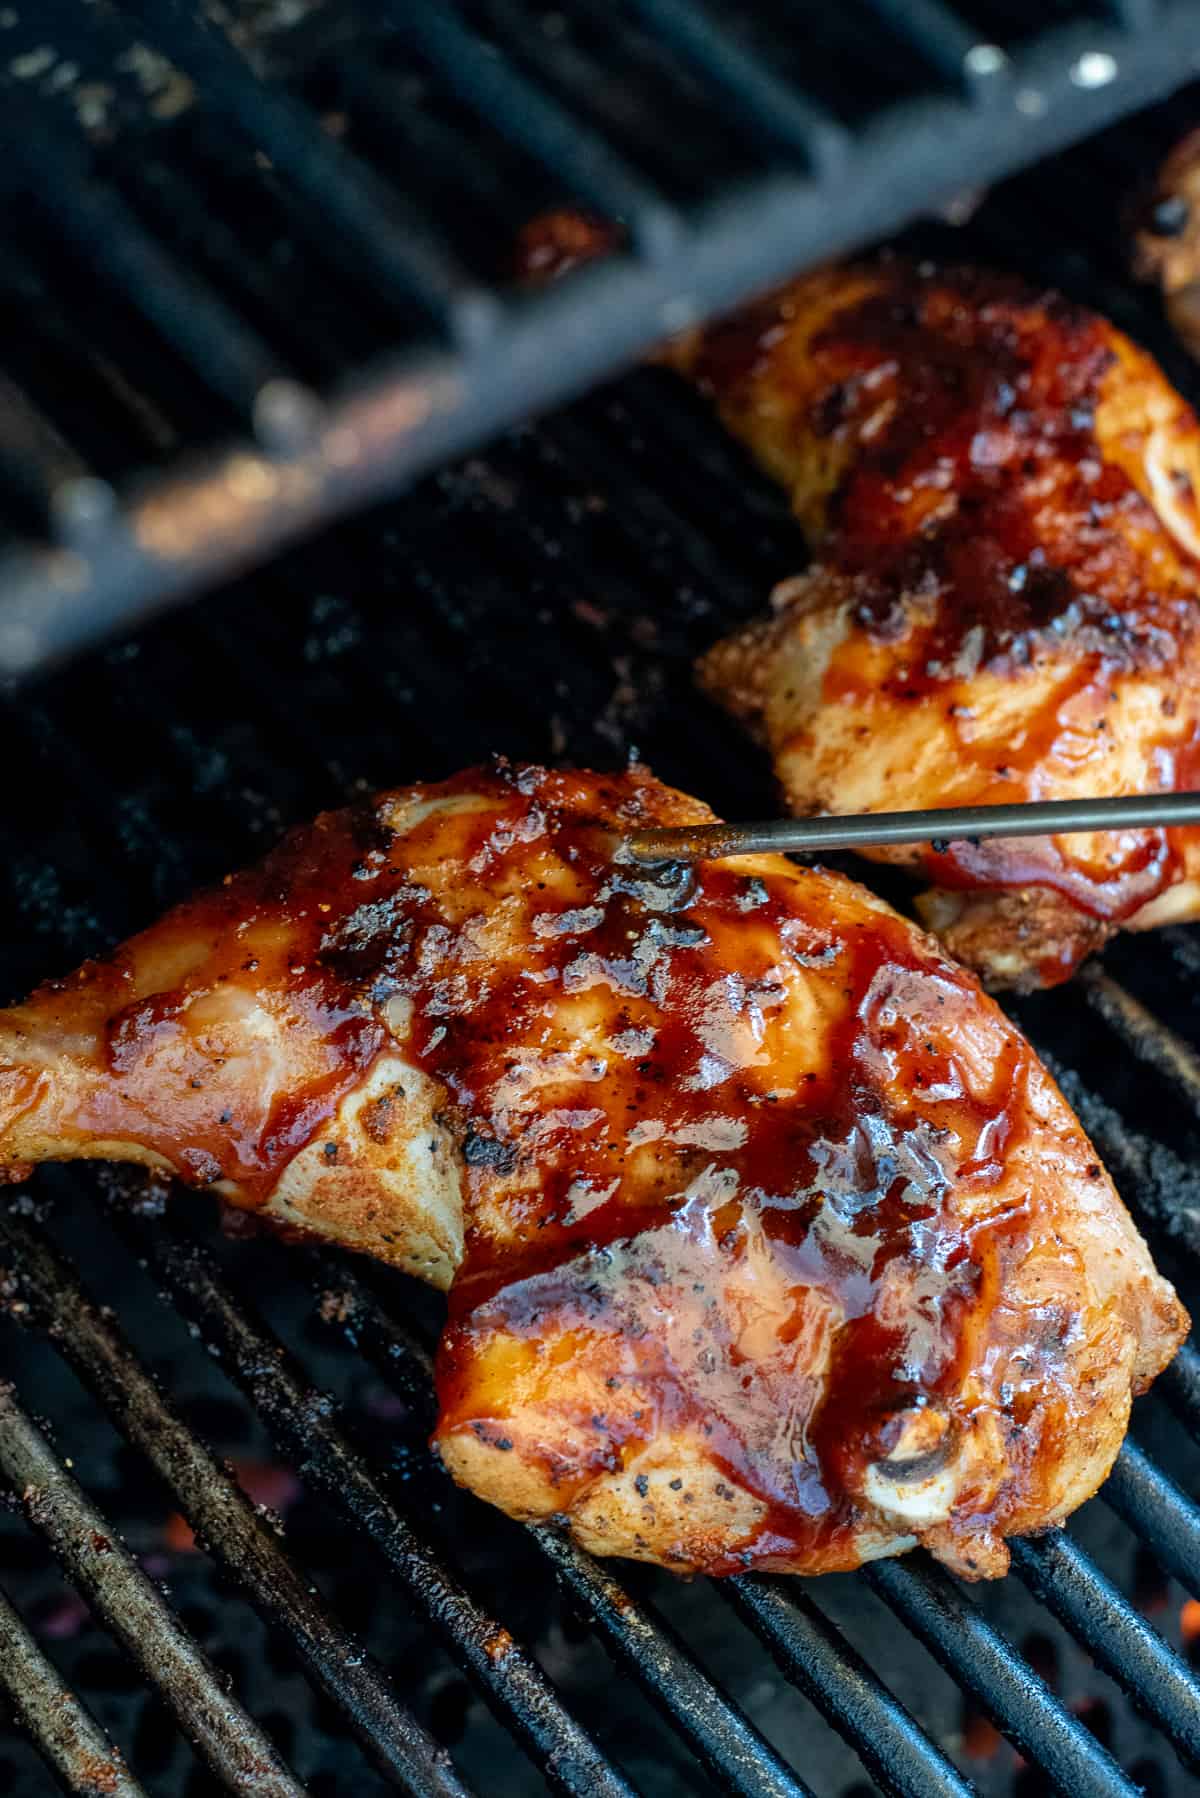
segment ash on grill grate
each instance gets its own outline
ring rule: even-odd
[[[309,1257],[271,1242],[209,1240],[237,1307],[210,1286],[200,1304],[190,1239],[213,1236],[203,1200],[180,1201],[179,1215],[137,1221],[139,1256],[164,1242],[162,1275],[200,1323],[194,1337],[95,1209],[95,1177],[82,1170],[39,1178],[48,1231],[162,1382],[170,1404],[265,1501],[290,1495],[278,1548],[296,1568],[335,1646],[350,1631],[392,1679],[396,1701],[445,1746],[466,1786],[499,1798],[532,1791],[531,1764],[459,1669],[465,1659],[542,1761],[554,1756],[560,1787],[668,1794],[716,1789],[697,1752],[729,1788],[758,1792],[810,1787],[823,1798],[863,1791],[864,1765],[838,1732],[863,1739],[867,1773],[883,1791],[947,1792],[962,1775],[987,1798],[1060,1790],[1183,1794],[1195,1786],[1164,1738],[1051,1614],[1056,1606],[1187,1747],[1198,1703],[1184,1672],[1095,1581],[1075,1551],[1027,1550],[1028,1577],[969,1593],[914,1563],[803,1585],[748,1581],[724,1594],[635,1568],[604,1570],[521,1531],[446,1485],[422,1449],[421,1356],[437,1325],[437,1301],[384,1274],[321,1260],[314,1302]],[[260,850],[283,825],[370,783],[439,775],[491,751],[616,763],[636,744],[661,774],[745,814],[771,805],[767,769],[692,691],[689,659],[797,566],[800,542],[777,497],[668,377],[644,373],[429,483],[415,496],[0,707],[0,747],[26,776],[9,784],[0,875],[0,982],[9,994],[147,920],[158,907]],[[69,1359],[94,1386],[112,1328],[66,1309],[61,1355],[33,1328],[2,1327],[3,1365],[96,1506],[119,1533],[311,1793],[388,1790],[354,1748],[341,1704],[316,1693],[320,1642],[299,1654],[279,1602],[247,1606],[247,1566],[191,1546],[181,1461],[165,1466],[171,1491],[65,1369]],[[1073,1090],[1186,1298],[1197,1294],[1194,1236],[1161,1225],[1194,1202],[1200,1121],[1126,1045],[1111,987],[1081,987],[1023,1007],[1024,1022],[1072,1070]],[[1135,1420],[1141,1455],[1128,1453],[1108,1496],[1073,1522],[1070,1537],[1168,1644],[1195,1654],[1195,1597],[1172,1577],[1196,1567],[1196,1516],[1182,1495],[1200,1490],[1200,1370],[1188,1351]],[[47,1655],[121,1746],[136,1777],[173,1798],[213,1789],[172,1723],[15,1513],[0,1514],[0,1580]],[[1079,198],[1090,163],[1082,152],[993,197],[954,244],[960,255],[1022,256],[1152,337],[1122,279],[1110,204]],[[1118,977],[1190,1042],[1200,1042],[1200,968],[1185,936],[1113,957]],[[146,454],[156,422],[99,387],[92,427],[129,466]],[[469,1595],[447,1622],[472,1638],[455,1658],[430,1631],[418,1586],[444,1564]],[[47,1789],[39,1765],[16,1739],[0,1746],[0,1774],[15,1798]],[[106,1401],[148,1448],[152,1397],[131,1375]],[[65,1290],[21,1293],[21,1218],[0,1259],[15,1259],[9,1301],[63,1308]],[[1151,156],[1141,124],[1095,147],[1104,167]],[[164,380],[155,398],[189,432],[199,397]],[[311,1445],[296,1435],[310,1386],[336,1395],[339,1415],[314,1405]],[[283,1340],[303,1375],[262,1359],[263,1329]],[[261,1419],[226,1382],[209,1343],[260,1399]],[[295,1490],[256,1470],[297,1463]],[[340,345],[356,327],[328,314],[320,323]],[[357,1691],[386,1706],[367,1661]],[[1070,256],[1065,218],[1092,260]],[[352,1527],[329,1495],[358,1507]],[[266,1325],[242,1308],[252,1290]]]

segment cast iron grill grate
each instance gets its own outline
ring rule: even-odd
[[[421,1448],[434,1308],[407,1284],[301,1250],[214,1240],[194,1199],[159,1217],[83,1172],[45,1174],[3,1219],[5,1389],[0,1395],[0,1473],[15,1505],[0,1526],[0,1684],[73,1791],[174,1792],[488,1792],[702,1792],[843,1794],[864,1771],[876,1790],[904,1793],[1186,1793],[1200,1761],[1200,1688],[1189,1668],[1199,1570],[1200,1356],[1188,1349],[1142,1406],[1113,1480],[1064,1535],[1021,1547],[1013,1580],[972,1594],[920,1561],[883,1564],[852,1580],[693,1586],[587,1560],[550,1533],[521,1532],[440,1481]],[[690,658],[795,569],[800,545],[783,506],[688,395],[647,371],[436,479],[408,500],[276,564],[257,580],[2,702],[0,738],[10,766],[0,878],[0,985],[10,994],[144,921],[156,908],[258,851],[280,828],[357,787],[445,773],[494,750],[612,764],[637,745],[660,774],[746,813],[770,803],[766,770],[692,692]],[[1200,1077],[1200,956],[1185,931],[1109,955],[1104,971],[1021,1009],[1187,1300],[1200,1290]],[[1169,357],[1183,385],[1200,388],[1125,279],[1114,215],[1129,179],[1187,117],[1190,95],[1173,112],[1129,125],[995,194],[961,235],[942,234],[962,256],[1026,264],[1107,310]],[[169,430],[189,438],[204,415],[202,395],[135,361],[88,423],[111,457],[132,466]],[[34,1762],[5,1743],[4,1790],[38,1792]],[[116,1768],[89,1710],[121,1741],[131,1773]],[[354,346],[356,321],[329,318],[331,341]],[[207,1436],[238,1459],[233,1472],[200,1445]],[[262,1504],[288,1511],[281,1534]]]
[[[1025,164],[1176,88],[1199,66],[1200,16],[1191,0],[1070,0],[1054,6],[961,0],[841,0],[839,6],[582,0],[554,9],[530,0],[232,0],[203,7],[197,0],[55,0],[0,10],[1,176],[5,195],[0,316],[21,322],[0,341],[0,672],[34,670],[313,529],[614,370],[664,335],[815,259],[847,248]],[[623,230],[622,253],[534,296],[510,278],[514,234],[544,204],[586,205]],[[137,412],[143,429],[131,459],[93,425],[93,394]],[[187,428],[156,402],[163,391],[188,394]]]

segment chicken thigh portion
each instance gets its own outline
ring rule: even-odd
[[[182,906],[122,948],[0,1015],[0,1155],[13,1178],[38,1159],[98,1156],[139,1161],[391,1261],[451,1290],[438,1364],[438,1448],[453,1477],[520,1518],[561,1517],[588,1547],[716,1574],[754,1565],[811,1573],[924,1544],[971,1575],[1003,1571],[1005,1534],[1053,1524],[1096,1489],[1120,1445],[1131,1399],[1168,1361],[1187,1324],[1062,1096],[1016,1029],[934,942],[851,881],[774,857],[646,869],[626,860],[618,834],[637,825],[704,822],[708,809],[635,770],[611,777],[502,765],[386,794],[292,834],[261,866]]]
[[[770,615],[711,650],[700,666],[701,683],[766,742],[793,811],[843,813],[1191,789],[1200,776],[1200,426],[1150,357],[1099,316],[1004,277],[884,260],[804,276],[752,310],[678,341],[667,358],[713,396],[723,419],[787,489],[814,554],[813,566],[775,591]],[[931,884],[919,905],[924,921],[991,986],[1029,988],[1060,982],[1117,928],[1138,929],[1200,915],[1200,832],[1181,829],[880,849],[877,858],[908,865]]]

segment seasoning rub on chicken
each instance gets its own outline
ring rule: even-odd
[[[1008,278],[886,261],[813,273],[744,314],[678,341],[667,357],[713,396],[723,419],[788,491],[815,558],[807,572],[776,589],[770,615],[709,652],[700,681],[768,745],[792,810],[839,813],[1187,789],[1200,784],[1200,426],[1150,357],[1100,317]],[[1141,929],[1200,916],[1200,832],[1176,829],[877,850],[877,858],[910,866],[931,886],[918,903],[923,920],[992,987],[1030,988],[1060,982],[1117,928]]]
[[[1055,1523],[1097,1488],[1121,1443],[1131,1399],[1169,1360],[1188,1322],[1053,1082],[1014,1027],[934,942],[851,881],[774,857],[647,870],[614,853],[614,833],[637,825],[704,822],[708,809],[637,770],[611,777],[503,765],[397,791],[294,832],[260,867],[179,908],[116,951],[0,1014],[0,1156],[11,1179],[39,1160],[96,1157],[141,1162],[408,1269],[451,1293],[438,1364],[438,1448],[453,1477],[519,1518],[562,1517],[589,1548],[717,1574],[754,1565],[814,1574],[925,1543],[948,1565],[975,1576],[1004,1571],[1004,1535]]]

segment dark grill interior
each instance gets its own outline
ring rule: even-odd
[[[1189,1347],[1143,1403],[1114,1477],[1064,1534],[1019,1546],[1012,1579],[968,1592],[918,1558],[812,1583],[743,1579],[718,1587],[586,1559],[549,1531],[523,1531],[449,1486],[424,1451],[437,1301],[382,1270],[260,1238],[227,1241],[204,1199],[161,1200],[127,1178],[48,1170],[4,1212],[0,1474],[12,1502],[1,1518],[0,1684],[76,1793],[426,1793],[788,1793],[1181,1794],[1194,1790],[1200,1747],[1200,1532],[1200,1357]],[[691,658],[797,568],[803,549],[782,501],[669,376],[641,371],[192,608],[2,700],[0,727],[8,768],[1,875],[0,986],[10,996],[144,923],[165,904],[259,852],[283,826],[368,786],[439,776],[494,752],[614,766],[636,748],[658,773],[743,816],[772,808],[768,769],[691,688]],[[228,431],[236,366],[195,355],[207,383],[136,324],[119,293],[78,305],[67,188],[53,238],[36,221],[0,272],[3,359],[37,406],[4,408],[5,509],[28,532],[62,494],[60,478],[14,501],[10,471],[54,467],[87,512],[86,470],[116,479]],[[1178,931],[1120,946],[1070,988],[1015,1007],[1054,1067],[1185,1302],[1200,1290],[1200,947]],[[188,151],[168,164],[115,145],[112,164],[168,235],[193,228],[195,191],[230,179],[238,199],[193,241],[306,380],[355,369],[395,336],[353,247],[309,286],[301,207],[287,213],[272,170],[261,170],[261,215],[194,121],[168,125]],[[1119,205],[1200,107],[1195,89],[998,189],[963,228],[922,226],[913,246],[1023,268],[1102,308],[1155,349],[1197,400],[1200,379],[1127,276]],[[512,193],[509,165],[474,147],[462,170],[440,159],[455,137],[418,108],[392,113],[388,69],[351,45],[337,64],[362,132],[432,134],[420,179],[474,182],[481,206]],[[46,1768],[15,1730],[0,1742],[0,1792],[45,1792]],[[114,1768],[89,1713],[119,1742],[133,1774]],[[535,49],[564,80],[565,52],[552,32]],[[996,36],[1008,9],[962,9]],[[34,464],[21,431],[53,423]],[[664,179],[687,179],[687,155],[660,164]]]
[[[4,215],[0,286],[0,672],[28,672],[250,561],[615,370],[664,334],[816,259],[903,225],[918,212],[1019,167],[1176,88],[1197,51],[1194,0],[1061,0],[1057,5],[841,0],[839,5],[698,7],[689,0],[575,1],[561,11],[518,0],[375,0],[96,0],[0,8]],[[537,296],[515,287],[511,252],[516,230],[550,199],[586,205],[624,228],[623,253]],[[115,407],[133,434],[100,423]]]

